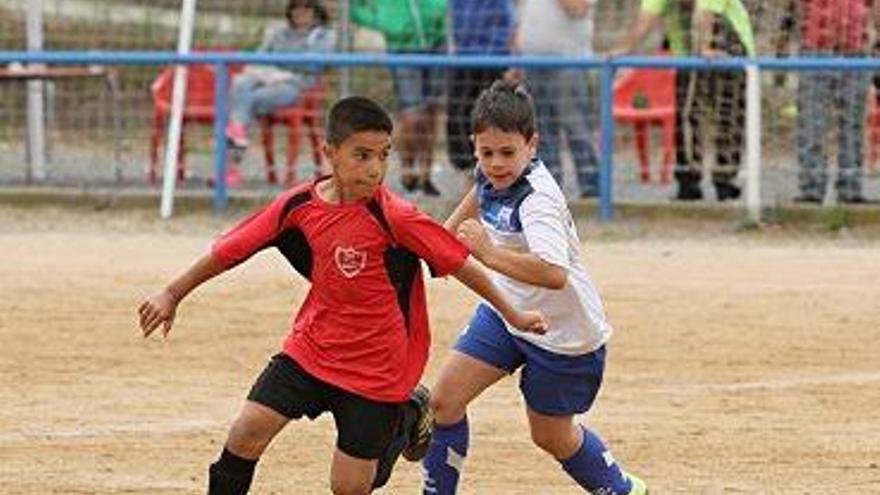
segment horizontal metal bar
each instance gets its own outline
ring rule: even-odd
[[[243,64],[247,63],[325,66],[383,66],[404,67],[408,66],[459,67],[517,67],[537,69],[553,69],[566,68],[597,69],[609,64],[614,67],[667,68],[701,70],[726,69],[743,69],[750,64],[755,64],[762,70],[809,70],[880,71],[880,57],[788,57],[784,58],[764,57],[749,58],[739,57],[660,57],[656,56],[588,57],[520,55],[514,56],[493,56],[430,54],[312,53],[204,52],[180,54],[172,52],[142,51],[0,51],[0,64],[21,63],[37,63],[61,65],[158,65],[181,64]]]

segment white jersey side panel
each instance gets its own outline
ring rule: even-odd
[[[610,339],[612,329],[606,318],[600,296],[579,255],[580,242],[563,194],[551,175],[539,160],[531,163],[517,183],[502,191],[494,191],[484,177],[478,174],[478,198],[480,203],[481,219],[492,241],[497,245],[522,252],[532,252],[547,262],[563,268],[567,273],[567,283],[561,290],[552,290],[520,282],[493,271],[493,280],[508,296],[513,304],[520,309],[541,311],[549,320],[550,329],[543,335],[521,332],[509,326],[511,333],[549,351],[569,355],[580,355],[594,351]]]

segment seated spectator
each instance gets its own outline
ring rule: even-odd
[[[319,74],[316,68],[266,65],[249,65],[233,79],[229,122],[226,129],[226,134],[232,146],[240,152],[248,146],[248,126],[256,116],[270,114],[279,108],[295,104],[305,88],[316,83]],[[318,0],[289,0],[285,12],[286,24],[269,32],[258,51],[271,53],[294,52],[329,52],[335,48],[335,36],[327,26],[329,19],[327,12]],[[241,181],[237,164],[233,162],[228,179],[231,186]]]
[[[431,178],[437,115],[440,108],[445,84],[445,69],[430,67],[392,67],[391,71],[398,107],[399,134],[397,147],[401,161],[401,185],[406,192],[421,191],[428,195],[436,196],[440,193]],[[445,53],[447,0],[414,1],[410,0],[353,0],[351,4],[351,20],[359,25],[378,31],[384,36],[387,50],[392,53]]]

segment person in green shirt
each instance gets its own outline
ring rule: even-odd
[[[702,174],[703,135],[701,125],[709,115],[717,115],[715,140],[716,162],[712,170],[712,179],[718,201],[735,200],[740,196],[740,188],[734,183],[740,166],[745,132],[745,73],[739,70],[713,70],[709,71],[678,71],[676,78],[676,147],[677,165],[675,174],[679,189],[674,199],[687,201],[703,199],[703,193],[700,185]],[[670,52],[676,56],[696,55],[709,57],[724,56],[755,56],[755,43],[749,14],[741,0],[642,0],[639,16],[625,37],[608,55],[615,56],[634,52],[642,41],[662,22],[665,26],[666,41]]]
[[[443,69],[428,67],[391,67],[391,73],[398,105],[399,134],[398,141],[401,163],[401,185],[406,192],[421,191],[428,195],[435,196],[441,194],[430,178],[436,129],[436,123],[446,82]],[[350,18],[355,24],[380,32],[384,37],[387,50],[392,53],[445,53],[447,0],[351,0]]]

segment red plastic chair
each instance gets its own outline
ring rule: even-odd
[[[208,65],[189,65],[187,72],[187,85],[183,117],[183,128],[181,132],[177,169],[178,179],[183,179],[185,175],[185,158],[186,150],[184,137],[186,125],[192,123],[198,123],[211,125],[214,121],[214,68]],[[148,174],[150,182],[155,183],[159,175],[159,150],[165,135],[165,127],[170,114],[174,73],[174,67],[165,67],[151,85],[151,91],[154,108],[152,123],[152,129],[149,153],[150,157],[150,166]]]
[[[304,91],[296,105],[286,107],[276,110],[273,114],[265,116],[259,118],[267,177],[269,183],[277,183],[277,177],[275,171],[274,138],[273,125],[286,125],[288,129],[288,144],[285,181],[285,185],[292,185],[296,179],[296,165],[299,153],[299,145],[304,126],[308,134],[315,166],[315,175],[321,175],[323,168],[323,154],[321,150],[321,143],[323,135],[322,122],[322,110],[326,95],[326,85],[322,80]]]
[[[661,182],[666,185],[671,181],[675,150],[675,114],[675,85],[676,71],[672,69],[628,69],[622,71],[614,86],[613,116],[617,122],[633,124],[640,167],[640,178],[643,183],[650,182],[650,162],[648,150],[648,125],[662,126],[662,146],[663,152],[661,172]]]
[[[305,91],[297,104],[280,109],[271,115],[260,119],[266,162],[266,178],[271,183],[277,183],[274,167],[274,141],[271,126],[277,123],[288,126],[287,184],[294,182],[299,141],[303,125],[307,126],[317,170],[321,170],[322,156],[320,148],[322,107],[326,91],[323,82]],[[186,174],[185,159],[186,151],[184,135],[187,124],[194,123],[213,125],[215,116],[214,105],[214,93],[215,75],[213,65],[191,65],[187,72],[187,86],[183,117],[183,128],[181,134],[177,170],[178,179],[183,179]],[[165,67],[151,86],[154,109],[150,149],[150,168],[148,172],[150,182],[155,183],[159,175],[159,152],[165,133],[165,127],[170,113],[174,68]],[[237,65],[229,68],[230,79],[243,70],[243,66]]]

